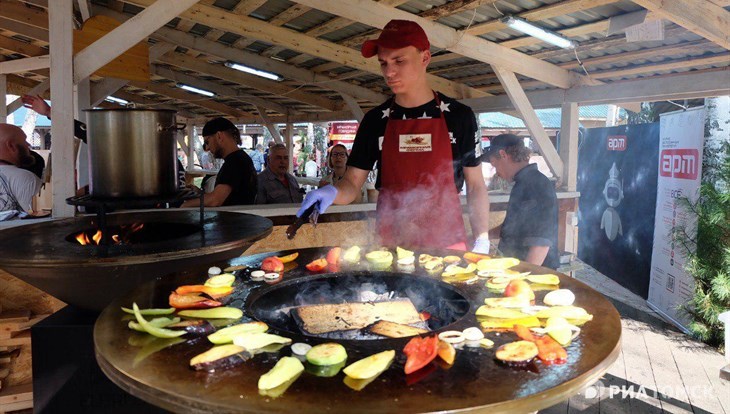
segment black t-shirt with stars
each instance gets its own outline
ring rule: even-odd
[[[423,105],[413,108],[404,108],[393,102],[393,97],[366,114],[358,129],[350,156],[348,160],[348,165],[364,170],[373,170],[376,160],[380,166],[382,143],[388,118],[399,119],[435,118],[440,116],[439,106],[435,99]],[[451,98],[439,93],[440,107],[443,112],[451,140],[451,144],[454,164],[454,178],[458,192],[463,187],[464,181],[463,167],[474,167],[480,165],[481,147],[480,137],[475,116],[471,108]],[[380,189],[380,171],[374,187]]]

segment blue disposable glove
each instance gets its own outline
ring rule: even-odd
[[[307,209],[317,202],[319,203],[318,208],[319,213],[323,214],[326,210],[334,201],[337,195],[338,191],[333,185],[328,185],[312,191],[307,194],[303,202],[301,207],[296,214],[297,217],[301,217]]]
[[[476,253],[488,254],[490,249],[490,241],[487,235],[480,235],[475,241],[472,251]]]

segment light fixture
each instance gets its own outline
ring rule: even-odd
[[[130,103],[129,102],[123,99],[118,98],[113,96],[109,96],[104,100],[106,101],[119,104],[122,105],[127,105]]]
[[[216,95],[213,92],[188,85],[180,83],[179,82],[176,86],[187,91],[195,93],[209,97],[212,97]]]
[[[282,77],[276,74],[269,72],[264,71],[249,67],[248,66],[233,62],[226,62],[225,66],[233,69],[251,74],[265,78],[273,80],[278,81],[282,80]]]
[[[534,37],[559,47],[567,49],[572,49],[576,47],[576,43],[573,41],[561,35],[533,24],[519,17],[507,16],[501,19],[502,23],[513,29]]]
[[[274,55],[270,57],[271,59],[281,62],[286,62],[286,60],[285,59],[275,55]]]

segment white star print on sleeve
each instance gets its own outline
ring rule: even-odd
[[[443,112],[450,112],[450,111],[449,107],[450,103],[442,102],[441,101],[439,109]]]
[[[384,118],[388,118],[390,115],[390,111],[391,111],[390,107],[382,111],[383,113],[383,115],[381,119]]]

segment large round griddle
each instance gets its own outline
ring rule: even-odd
[[[100,246],[85,246],[65,240],[70,234],[97,226],[95,215],[36,223],[4,230],[0,234],[0,268],[34,286],[68,303],[82,308],[100,311],[106,307],[112,299],[147,281],[175,272],[182,272],[197,264],[220,262],[238,256],[257,240],[265,237],[272,232],[272,220],[255,215],[226,212],[206,212],[201,229],[183,236],[147,243]],[[198,210],[161,210],[148,212],[130,212],[106,215],[109,226],[137,223],[162,224],[169,226],[200,227]]]
[[[405,358],[401,351],[408,339],[340,341],[348,351],[348,363],[382,350],[395,349],[397,357],[391,367],[361,391],[354,391],[343,383],[344,373],[328,379],[305,373],[279,398],[260,396],[257,387],[258,378],[272,367],[280,357],[290,355],[289,346],[276,353],[260,354],[238,367],[214,373],[195,372],[188,367],[189,359],[212,346],[204,339],[178,344],[141,358],[162,343],[127,329],[119,306],[130,306],[133,300],[143,307],[166,307],[168,293],[178,285],[200,283],[207,276],[200,274],[166,278],[145,285],[109,305],[100,316],[95,326],[94,336],[97,360],[101,368],[110,379],[129,393],[168,410],[179,412],[325,412],[350,413],[373,412],[528,412],[551,406],[568,398],[599,378],[615,362],[620,350],[621,327],[619,313],[603,296],[583,283],[560,274],[561,288],[571,289],[577,296],[575,305],[585,307],[595,318],[583,326],[580,336],[567,348],[569,359],[566,364],[549,366],[538,362],[528,371],[501,366],[494,360],[494,351],[499,345],[517,340],[513,333],[486,333],[495,343],[495,349],[465,348],[457,352],[455,364],[447,370],[433,363],[432,372],[419,379],[417,375],[406,376],[403,372]],[[445,329],[461,329],[477,325],[473,312],[491,295],[481,281],[471,285],[458,284],[453,287],[472,302],[470,312]],[[263,282],[246,282],[239,286],[236,296],[230,305],[245,309],[246,302],[256,298],[264,290],[273,287]],[[323,249],[302,249],[296,267],[285,272],[284,282],[312,276],[302,265],[323,255]],[[298,341],[318,344],[326,340],[272,330]],[[235,259],[234,264],[258,265],[267,254]],[[547,269],[523,263],[514,269],[543,273],[556,273]],[[429,275],[417,267],[411,277],[440,277]],[[544,292],[536,292],[538,303],[542,303]]]

